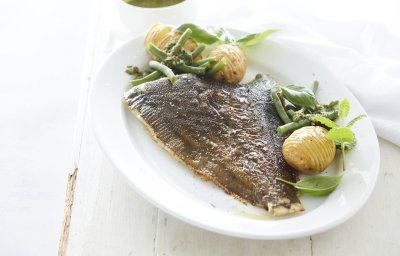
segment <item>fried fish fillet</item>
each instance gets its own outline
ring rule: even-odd
[[[193,171],[209,180],[229,194],[241,200],[266,209],[274,215],[279,216],[303,210],[303,206],[299,200],[297,190],[290,186],[276,180],[277,176],[289,181],[296,182],[298,178],[296,172],[284,161],[281,150],[283,138],[277,134],[277,126],[281,125],[281,121],[275,109],[271,96],[271,88],[276,82],[266,75],[257,75],[252,82],[242,85],[233,85],[225,84],[190,74],[178,75],[176,84],[171,84],[168,79],[161,79],[143,84],[129,90],[124,96],[124,101],[135,116],[143,122],[155,140],[178,160],[184,163]]]

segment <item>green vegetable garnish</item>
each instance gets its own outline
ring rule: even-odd
[[[153,72],[146,76],[142,78],[136,79],[135,79],[130,82],[132,86],[136,86],[146,82],[152,81],[156,79],[157,79],[162,76],[162,73],[158,71],[153,71]]]
[[[211,62],[209,63],[214,62],[217,60],[215,56],[211,56],[213,57],[208,57],[198,61],[194,63],[193,62],[193,66],[200,66],[204,64],[204,63]]]
[[[185,43],[189,38],[192,34],[192,30],[190,28],[186,28],[188,29],[185,29],[183,33],[176,44],[176,47],[183,47]]]
[[[351,121],[345,126],[349,128],[357,122],[366,117],[368,116],[365,114],[361,114],[363,115],[360,115],[351,120]]]
[[[329,138],[340,143],[344,143],[346,142],[350,143],[353,142],[355,137],[354,134],[349,128],[345,127],[335,127],[330,130],[329,131],[327,135]]]
[[[275,178],[278,180],[285,183],[293,186],[298,189],[302,192],[310,194],[316,196],[324,196],[330,194],[339,184],[342,178],[342,176],[310,176],[312,177],[307,177],[295,183],[279,178]]]
[[[305,87],[296,85],[280,86],[274,87],[271,94],[277,111],[282,120],[285,124],[277,128],[279,134],[283,135],[305,126],[315,124],[316,120],[312,119],[316,116],[322,116],[329,119],[333,122],[338,116],[337,106],[340,101],[333,101],[327,104],[321,104],[316,100],[315,94],[318,88],[318,83],[316,80],[313,84],[313,91]],[[281,98],[280,102],[276,100]]]
[[[234,37],[230,32],[225,29],[221,27],[207,27],[208,31],[210,31],[214,33],[219,39],[219,41],[227,44],[231,44],[235,42],[235,38]]]
[[[191,29],[192,33],[191,37],[197,42],[207,44],[212,44],[221,40],[214,32],[207,29],[191,23],[181,24],[177,29],[176,27],[175,31],[176,31],[184,33],[187,29]]]
[[[219,71],[223,69],[223,67],[227,64],[227,60],[223,57],[220,61],[211,68],[206,74],[206,75],[210,77],[214,75],[219,72]]]
[[[191,23],[188,23],[180,25],[180,26],[174,30],[182,33],[188,28],[192,30],[192,34],[191,36],[196,42],[203,43],[209,45],[217,42],[222,43],[229,44],[238,43],[244,46],[252,46],[258,43],[266,37],[273,33],[279,31],[275,29],[269,29],[264,31],[260,33],[250,34],[242,37],[237,40],[235,40],[234,36],[230,34],[227,30],[221,27],[202,27]]]
[[[202,52],[206,47],[204,44],[199,45],[191,54],[192,56],[192,60],[193,59],[200,55]]]
[[[281,88],[282,94],[284,97],[286,99],[294,105],[301,108],[311,109],[315,109],[315,108],[318,103],[315,97],[315,95],[312,91],[305,87],[294,85],[290,85],[282,87]]]
[[[168,67],[164,65],[163,64],[156,61],[151,61],[150,60],[149,65],[151,68],[160,72],[166,76],[168,77],[172,84],[176,82],[176,77],[173,71]]]
[[[277,128],[278,133],[282,135],[308,125],[322,125],[328,129],[327,137],[333,140],[338,148],[341,150],[342,158],[342,167],[345,171],[345,151],[353,148],[356,144],[356,140],[355,135],[350,128],[358,121],[365,117],[365,114],[357,116],[345,125],[341,125],[347,117],[350,111],[350,102],[346,99],[339,101],[333,101],[328,104],[320,104],[316,99],[315,95],[318,88],[318,81],[313,82],[313,91],[310,90],[305,87],[292,85],[286,86],[278,86],[272,89],[271,95],[278,113],[282,120],[285,124]],[[312,176],[304,179],[296,183],[291,182],[278,178],[276,179],[298,188],[300,191],[314,195],[326,195],[333,191],[339,184],[342,176]],[[283,106],[279,95],[288,102]],[[339,117],[339,122],[334,121]],[[289,117],[292,122],[288,122]]]
[[[163,61],[167,58],[167,54],[152,43],[150,43],[147,48],[148,48],[148,49],[152,54],[158,58]]]
[[[147,70],[141,70],[138,68],[140,67],[130,65],[126,66],[125,72],[131,76],[132,76],[133,79],[139,79],[144,77],[151,73],[151,71]]]
[[[205,49],[205,45],[201,45],[194,50],[194,51],[190,53],[184,50],[184,45],[191,35],[192,31],[188,28],[181,36],[176,44],[171,44],[164,50],[166,51],[160,49],[152,43],[149,44],[147,48],[153,55],[157,57],[161,61],[149,61],[149,67],[156,71],[144,77],[142,76],[140,80],[132,74],[137,73],[136,69],[131,68],[126,70],[133,76],[134,80],[131,81],[131,85],[134,86],[157,79],[163,75],[169,78],[172,84],[176,82],[176,77],[174,71],[186,73],[192,73],[201,75],[205,74],[207,67],[197,67],[191,66],[193,60],[193,56],[198,56]]]
[[[200,75],[204,75],[206,71],[206,67],[204,67],[198,66],[200,67],[189,66],[185,64],[181,64],[175,67],[183,73],[191,73]]]
[[[332,128],[337,127],[337,124],[333,121],[323,116],[319,115],[318,115],[314,117],[313,116],[313,120],[314,120],[328,127],[328,128]]]
[[[304,116],[308,118],[300,118],[299,120],[288,123],[278,127],[277,130],[279,135],[283,135],[303,127],[306,126],[311,125],[312,121],[311,122],[311,116],[310,119],[307,117],[311,115],[306,115]],[[337,117],[337,111],[331,111],[333,112],[323,113],[322,116],[323,117],[329,120],[335,120]],[[288,113],[291,113],[289,110]]]
[[[339,147],[341,151],[342,157],[342,162],[343,170],[345,170],[345,151],[354,147],[355,143],[355,137],[354,133],[350,129],[353,124],[367,116],[363,114],[351,120],[348,124],[344,126],[340,126],[336,123],[322,116],[318,115],[313,117],[313,121],[314,120],[330,128],[329,133],[328,131],[327,136],[335,142]],[[350,104],[348,100],[344,98],[340,103],[338,112],[339,118],[343,119],[347,117],[350,111]]]
[[[350,104],[348,100],[346,99],[342,100],[339,106],[339,113],[338,111],[339,118],[343,118],[347,117],[348,114],[350,110]]]
[[[274,90],[271,92],[273,101],[276,109],[278,113],[278,114],[284,123],[286,124],[291,122],[291,120],[285,110],[280,99],[276,90]]]
[[[252,46],[256,44],[266,37],[273,33],[277,32],[279,30],[273,29],[269,29],[260,33],[253,34],[247,35],[238,39],[236,42],[239,43],[243,44],[245,46]]]
[[[152,62],[150,66],[153,70],[146,72],[140,72],[139,69],[128,66],[125,72],[132,76],[131,84],[135,86],[141,83],[148,82],[157,79],[162,75],[167,76],[173,84],[176,80],[175,73],[190,73],[200,75],[212,76],[221,71],[225,66],[230,64],[228,57],[220,60],[215,57],[205,57],[200,60],[194,61],[196,57],[200,56],[206,48],[206,45],[217,44],[228,44],[232,45],[241,44],[244,46],[250,46],[257,43],[270,34],[277,31],[272,29],[257,34],[253,34],[242,37],[238,40],[224,28],[220,27],[203,27],[190,23],[185,23],[176,28],[174,36],[182,33],[176,43],[171,43],[168,45],[162,45],[162,50],[150,41],[146,43],[148,52],[157,59],[158,63]],[[190,39],[199,45],[194,50],[188,51],[184,44]],[[152,71],[160,71],[156,73]]]

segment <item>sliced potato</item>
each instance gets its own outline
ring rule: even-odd
[[[227,59],[227,63],[222,70],[221,70],[214,75],[214,79],[225,82],[233,84],[238,83],[242,80],[245,74],[247,67],[247,63],[246,56],[244,52],[240,47],[236,45],[227,44],[223,44],[218,46],[210,52],[209,57],[216,56],[217,62],[223,58]]]
[[[333,161],[336,151],[335,143],[325,135],[328,131],[324,128],[319,126],[307,126],[293,132],[284,142],[282,151],[284,158],[290,166],[301,172],[308,174],[316,174],[320,173],[327,168],[328,165]]]
[[[170,25],[160,23],[156,23],[150,27],[146,33],[144,43],[146,50],[148,45],[152,43],[162,50],[165,50],[170,44],[175,43],[180,39],[181,33],[174,31],[174,27]],[[197,47],[197,43],[190,39],[184,44],[184,49],[189,52],[192,52]],[[157,57],[152,55],[149,51],[149,53],[154,60],[157,60]],[[201,59],[197,58],[196,60]]]

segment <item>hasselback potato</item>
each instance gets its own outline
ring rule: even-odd
[[[146,33],[145,37],[144,42],[146,49],[151,42],[160,49],[165,50],[170,44],[175,43],[180,39],[181,33],[174,31],[174,27],[170,25],[160,23],[156,23],[150,27]],[[197,43],[190,39],[184,44],[184,49],[189,52],[192,52],[197,47]],[[149,52],[153,59],[157,60],[157,58]]]
[[[223,44],[218,46],[210,52],[209,57],[216,57],[216,63],[223,58],[227,59],[226,60],[226,65],[218,72],[214,75],[214,79],[225,82],[233,84],[238,83],[242,80],[245,74],[247,67],[247,63],[246,56],[244,52],[240,47],[236,45],[227,44]]]
[[[284,141],[282,151],[284,158],[290,166],[301,172],[309,174],[317,174],[322,172],[333,160],[335,155],[336,149],[334,141],[325,136],[328,131],[324,128],[319,126],[307,126],[295,131]]]

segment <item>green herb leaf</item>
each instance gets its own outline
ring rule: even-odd
[[[300,181],[296,183],[290,182],[280,178],[275,178],[278,180],[293,186],[298,189],[302,192],[310,194],[316,196],[324,196],[330,194],[339,184],[342,178],[342,176],[310,176],[312,177],[307,177]]]
[[[327,118],[320,115],[317,115],[312,118],[313,120],[318,122],[328,127],[328,128],[332,128],[337,127],[337,124],[333,121]]]
[[[228,44],[235,42],[235,38],[234,37],[230,32],[225,29],[221,27],[207,27],[207,30],[216,35],[219,39],[221,41]]]
[[[252,34],[242,37],[237,40],[238,43],[242,43],[245,46],[251,46],[256,44],[266,37],[273,33],[277,32],[279,30],[274,29],[270,29],[260,33]]]
[[[196,41],[200,43],[208,44],[212,44],[216,42],[220,41],[220,38],[214,33],[206,28],[201,27],[194,24],[188,23],[181,25],[177,28],[175,30],[182,33],[186,31],[187,28],[190,28],[192,32],[191,37],[192,38]]]
[[[332,101],[327,104],[325,104],[321,105],[321,110],[322,112],[326,112],[337,111],[338,110],[339,100],[335,100],[333,101]]]
[[[342,164],[343,172],[346,168],[345,153],[345,147],[344,142],[341,143],[341,146],[340,150],[341,148],[342,158]]]
[[[342,100],[339,107],[339,111],[338,113],[340,118],[344,118],[347,117],[348,114],[350,110],[350,104],[348,100],[347,99],[343,99],[345,100]]]
[[[349,143],[353,142],[355,138],[354,134],[349,128],[345,127],[333,127],[327,134],[328,138],[329,138],[339,143],[345,143],[345,142]]]
[[[348,151],[352,149],[357,145],[357,141],[356,136],[353,142],[343,142],[345,151]],[[340,150],[341,150],[341,147],[342,143],[335,142],[336,148]]]
[[[346,127],[347,127],[349,128],[357,122],[361,120],[366,117],[368,116],[364,114],[363,114],[361,115],[360,115],[356,117],[349,122]]]
[[[309,108],[314,109],[318,103],[313,92],[307,88],[300,86],[292,85],[288,85],[290,86],[281,87],[281,90],[284,97],[285,98],[290,102],[296,106],[302,108]]]

